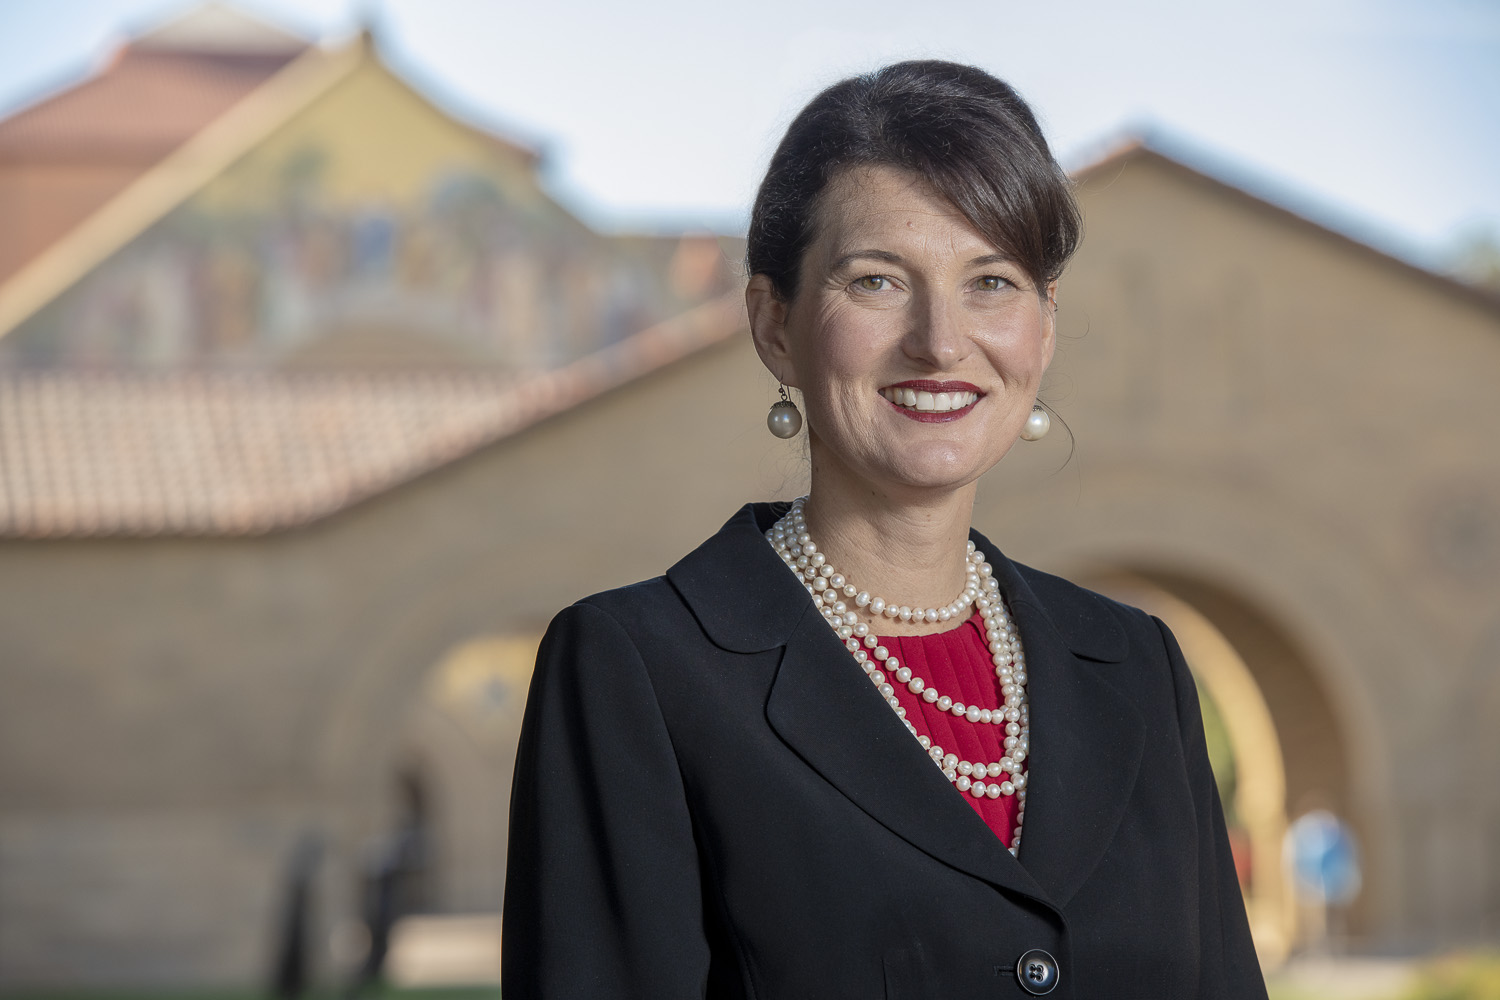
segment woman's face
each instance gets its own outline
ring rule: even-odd
[[[781,382],[802,389],[816,474],[837,474],[886,495],[894,489],[954,489],[973,482],[1002,458],[1018,438],[1055,347],[1052,286],[1041,296],[1021,268],[1001,255],[956,210],[917,177],[890,167],[852,169],[835,178],[820,201],[815,240],[803,256],[798,293],[791,302],[777,301],[764,274],[753,278],[747,292],[753,334],[762,359]]]

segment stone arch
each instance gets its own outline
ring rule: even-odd
[[[1171,627],[1196,678],[1224,723],[1235,763],[1234,798],[1224,804],[1247,837],[1251,862],[1246,893],[1247,911],[1263,966],[1280,966],[1296,940],[1296,912],[1283,872],[1281,852],[1287,825],[1288,803],[1297,799],[1288,793],[1288,775],[1276,722],[1258,681],[1256,667],[1264,669],[1264,663],[1249,664],[1236,645],[1206,613],[1180,596],[1186,588],[1165,586],[1149,574],[1114,573],[1086,580],[1090,587],[1163,619]],[[1296,757],[1300,748],[1292,745],[1287,749]],[[1305,779],[1299,768],[1293,770],[1296,779]],[[1341,755],[1342,747],[1335,744],[1334,753]]]
[[[397,736],[398,756],[423,761],[430,788],[430,911],[451,913],[484,912],[498,910],[503,892],[511,775],[524,706],[539,639],[535,634],[482,636],[461,642],[430,668]]]
[[[503,888],[505,815],[508,811],[510,771],[476,748],[467,733],[455,732],[449,719],[435,718],[427,694],[435,675],[454,653],[472,642],[501,637],[527,637],[534,647],[546,623],[524,613],[505,613],[513,578],[495,558],[481,557],[464,564],[446,564],[418,587],[393,588],[376,596],[363,616],[364,624],[337,653],[336,683],[328,701],[317,712],[321,722],[311,758],[324,804],[322,812],[331,841],[324,877],[331,906],[325,920],[334,930],[358,913],[357,887],[363,854],[394,821],[393,775],[414,759],[426,765],[434,807],[433,826],[438,865],[432,882],[438,909],[461,911],[493,910]],[[491,842],[489,863],[460,891],[456,886],[456,867],[485,849],[473,841],[498,821],[500,838]],[[494,800],[492,817],[456,807],[458,797],[471,793],[470,781]]]
[[[1087,492],[1068,490],[1059,476],[1041,490],[1018,475],[1012,491],[981,492],[974,523],[992,535],[1011,556],[1075,580],[1100,582],[1127,576],[1190,607],[1226,639],[1249,669],[1273,719],[1286,764],[1286,809],[1293,814],[1308,791],[1321,789],[1355,826],[1364,854],[1365,890],[1350,914],[1350,932],[1370,942],[1398,933],[1405,923],[1401,833],[1389,821],[1399,815],[1390,783],[1393,749],[1385,734],[1378,678],[1420,641],[1410,621],[1373,620],[1369,614],[1391,574],[1335,521],[1266,485],[1241,482],[1222,471],[1136,468],[1087,469]],[[1007,524],[1025,528],[1009,539],[1002,529]]]

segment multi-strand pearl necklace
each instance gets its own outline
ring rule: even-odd
[[[1026,795],[1024,763],[1029,752],[1029,710],[1025,691],[1027,678],[1021,642],[988,562],[971,541],[965,548],[966,581],[964,592],[944,607],[923,609],[899,606],[859,589],[834,567],[808,534],[803,509],[805,498],[798,498],[786,515],[765,533],[768,541],[806,588],[820,612],[903,724],[952,783],[975,798],[1015,796],[1019,804],[1009,852],[1018,854]],[[985,624],[986,639],[1000,684],[1003,708],[984,709],[954,700],[924,682],[878,641],[877,634],[855,608],[893,620],[937,623],[961,616],[971,604],[977,604]],[[927,736],[919,734],[895,695],[893,681],[945,712],[975,724],[1003,725],[1005,755],[997,762],[970,762],[945,751]]]

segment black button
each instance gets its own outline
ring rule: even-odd
[[[1032,949],[1021,956],[1017,964],[1017,976],[1022,988],[1032,995],[1044,995],[1053,991],[1059,981],[1059,967],[1054,957],[1042,949]]]

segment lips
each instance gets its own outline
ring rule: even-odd
[[[880,395],[907,415],[922,418],[949,418],[958,416],[970,409],[984,393],[971,383],[954,381],[911,380],[880,389]]]

